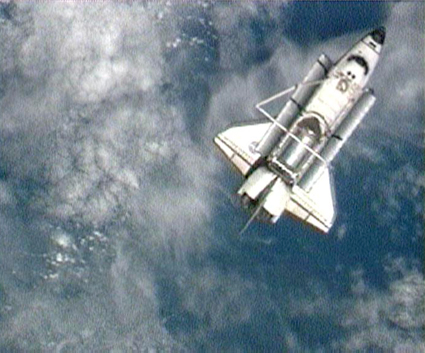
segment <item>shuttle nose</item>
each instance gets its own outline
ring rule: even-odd
[[[385,27],[379,27],[371,32],[370,34],[375,42],[381,45],[384,43],[385,39],[385,35],[386,31]]]

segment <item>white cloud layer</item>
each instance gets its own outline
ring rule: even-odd
[[[165,62],[166,38],[157,14],[168,6],[164,3],[136,4],[77,4],[72,3],[18,4],[10,8],[14,21],[3,20],[0,64],[4,85],[4,94],[0,101],[2,116],[0,131],[9,143],[2,145],[2,161],[13,184],[1,183],[1,203],[13,207],[16,203],[14,196],[25,183],[31,189],[23,201],[34,231],[32,240],[42,246],[38,268],[32,279],[34,288],[27,294],[12,286],[21,273],[27,270],[24,263],[6,285],[10,308],[3,323],[0,338],[3,349],[45,350],[82,349],[169,349],[170,345],[178,346],[163,327],[158,305],[154,269],[162,264],[160,258],[168,264],[185,259],[185,254],[203,251],[209,239],[199,233],[211,217],[210,186],[215,162],[194,144],[184,126],[184,117],[180,107],[166,103],[167,96],[160,90],[172,79]],[[12,238],[13,228],[7,220],[2,231]],[[14,246],[15,254],[22,254],[22,244]],[[7,256],[5,264],[14,261]]]

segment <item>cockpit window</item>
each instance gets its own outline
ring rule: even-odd
[[[364,68],[365,74],[366,76],[369,70],[369,67],[366,61],[363,57],[356,55],[352,55],[346,60],[349,62],[354,60],[355,62]]]

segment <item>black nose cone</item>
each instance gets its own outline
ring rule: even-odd
[[[381,45],[384,43],[385,39],[385,34],[386,32],[385,27],[379,27],[370,33],[370,34],[375,42]]]

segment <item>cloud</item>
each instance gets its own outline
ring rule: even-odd
[[[364,270],[361,266],[350,271],[350,293],[343,296],[332,294],[327,285],[319,280],[308,282],[303,287],[293,288],[292,295],[284,295],[282,299],[286,304],[279,305],[285,325],[292,328],[287,335],[296,349],[306,351],[314,351],[318,349],[344,351],[362,351],[366,350],[403,351],[413,352],[422,351],[425,346],[422,335],[424,320],[423,312],[424,308],[425,288],[423,275],[416,264],[411,264],[404,258],[387,259],[385,277],[386,284],[380,288],[375,287],[368,278]],[[316,331],[305,334],[308,328]]]
[[[142,198],[167,200],[170,206],[179,198],[189,208],[192,201],[207,206],[208,202],[197,202],[197,197],[207,197],[208,193],[186,193],[187,184],[206,186],[197,175],[196,160],[198,154],[203,154],[193,142],[185,129],[183,112],[179,106],[167,103],[168,92],[163,92],[163,86],[173,79],[165,63],[166,50],[157,16],[160,6],[143,6],[123,4],[111,7],[104,4],[81,7],[73,3],[51,6],[25,6],[15,14],[20,24],[10,30],[16,37],[13,43],[16,53],[13,81],[20,77],[19,84],[5,91],[2,101],[4,116],[1,133],[11,141],[3,147],[3,162],[12,176],[21,180],[34,179],[44,187],[34,192],[30,200],[31,208],[44,213],[53,220],[70,221],[97,228],[107,224],[120,212],[139,212],[139,202]],[[156,202],[147,202],[143,205],[153,216],[159,209],[148,210]],[[24,84],[38,86],[26,94]],[[209,212],[198,205],[202,218]],[[167,198],[165,192],[174,192],[174,198]],[[204,169],[208,175],[213,169],[207,165]],[[4,85],[12,84],[10,78]],[[183,187],[174,188],[177,183]]]
[[[347,231],[347,225],[344,223],[338,227],[336,234],[337,239],[340,240],[344,239],[346,235]]]
[[[398,167],[386,178],[379,183],[379,188],[376,195],[381,195],[381,197],[376,196],[372,202],[372,208],[383,223],[397,223],[413,221],[420,221],[423,215],[422,196],[424,188],[424,176],[414,167],[410,164],[406,164]]]
[[[425,295],[423,274],[416,268],[407,268],[404,259],[395,259],[392,264],[402,262],[402,267],[389,278],[394,277],[385,291],[379,291],[364,283],[363,272],[353,272],[352,282],[354,298],[346,302],[341,314],[341,324],[346,332],[346,338],[336,343],[334,347],[346,351],[352,351],[370,349],[379,349],[395,351],[422,351],[425,347],[423,340],[422,333],[424,323],[423,306]]]
[[[211,179],[214,175],[214,160],[190,139],[181,105],[168,103],[170,93],[163,88],[174,78],[166,63],[168,34],[158,15],[171,6],[164,3],[140,4],[78,4],[70,2],[51,5],[11,4],[9,10],[13,19],[2,21],[3,35],[0,62],[3,91],[0,102],[2,108],[1,133],[1,165],[8,177],[1,185],[1,202],[9,208],[2,226],[3,242],[12,255],[3,257],[2,263],[7,269],[18,254],[16,271],[5,277],[1,288],[10,309],[2,318],[1,349],[47,350],[78,349],[167,349],[178,346],[163,326],[158,299],[156,268],[182,261],[193,252],[202,252],[208,247],[208,236],[202,236],[204,227],[211,219]],[[20,290],[16,283],[23,275],[29,292]],[[28,269],[30,259],[34,260],[33,272]],[[34,249],[24,243],[36,244]]]

